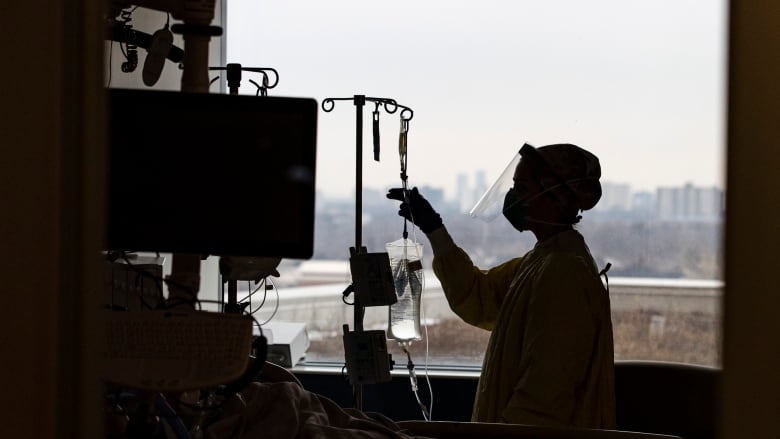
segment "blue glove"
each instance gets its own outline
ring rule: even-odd
[[[389,190],[386,196],[390,199],[402,201],[398,214],[413,223],[425,233],[428,234],[439,228],[443,225],[440,215],[433,209],[431,205],[423,196],[419,194],[418,190],[415,186],[411,191],[407,190],[404,197],[404,189],[400,188],[394,188]]]

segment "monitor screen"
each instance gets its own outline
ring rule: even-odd
[[[313,254],[317,102],[308,98],[261,97],[243,95],[199,94],[164,91],[109,89],[108,250],[190,253],[206,255],[265,256],[305,259]]]

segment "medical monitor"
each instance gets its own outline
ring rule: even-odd
[[[109,136],[108,223],[107,250],[189,253],[206,255],[265,256],[305,259],[313,254],[317,104],[314,99],[239,95],[182,93],[168,91],[109,89]]]

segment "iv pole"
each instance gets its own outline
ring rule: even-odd
[[[229,63],[224,67],[209,67],[208,70],[213,71],[225,70],[227,83],[230,95],[237,95],[242,77],[242,71],[261,73],[263,78],[261,86],[251,79],[248,81],[258,88],[257,95],[262,96],[267,96],[267,90],[277,86],[279,79],[279,74],[275,69],[267,67],[245,67],[237,63]],[[272,72],[275,78],[273,82],[269,84],[268,76],[268,72]],[[210,81],[212,83],[220,78],[217,76]]]
[[[407,121],[412,119],[413,113],[411,108],[398,104],[394,99],[371,97],[363,95],[354,95],[353,97],[337,98],[327,98],[323,100],[321,106],[324,112],[331,112],[335,106],[335,101],[352,101],[356,111],[356,161],[355,166],[356,170],[355,229],[355,245],[354,250],[355,254],[366,253],[366,249],[362,246],[362,189],[363,133],[363,108],[367,102],[373,102],[376,106],[374,121],[375,127],[378,122],[377,118],[379,107],[382,106],[388,114],[392,114],[402,107],[401,116],[408,113]],[[354,332],[360,332],[364,331],[363,322],[365,307],[360,303],[359,296],[355,293],[354,302]],[[354,391],[356,408],[362,410],[363,406],[362,384],[354,384]],[[375,129],[374,146],[374,160],[379,162],[379,149],[377,132]]]
[[[242,305],[238,303],[238,281],[243,280],[259,282],[259,280],[271,275],[280,275],[276,269],[282,258],[266,257],[248,257],[220,256],[219,269],[220,273],[227,282],[229,295],[225,304],[223,287],[220,288],[223,311],[229,313],[241,313],[243,309]],[[208,71],[226,71],[226,78],[230,95],[237,95],[242,77],[242,71],[256,72],[263,74],[262,86],[250,79],[249,81],[258,88],[258,95],[266,96],[268,88],[273,88],[278,84],[279,74],[275,69],[263,67],[245,67],[237,63],[229,63],[224,67],[209,67]],[[275,77],[274,82],[269,84],[267,72],[272,72]],[[211,83],[217,80],[219,76],[211,79]]]

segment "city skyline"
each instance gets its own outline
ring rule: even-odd
[[[449,198],[456,191],[456,174],[482,168],[491,183],[525,142],[538,146],[555,143],[574,143],[592,152],[601,160],[602,181],[630,182],[636,189],[667,185],[720,185],[724,182],[727,2],[718,0],[704,4],[696,0],[661,0],[629,2],[614,0],[533,2],[492,0],[479,2],[432,0],[424,2],[401,0],[391,3],[362,2],[358,0],[275,2],[234,1],[227,7],[226,61],[255,66],[272,66],[280,72],[279,84],[270,95],[312,97],[321,103],[325,98],[361,95],[390,98],[415,110],[408,131],[408,172],[410,185],[443,187]],[[356,111],[352,101],[338,101],[331,112],[319,112],[317,187],[334,196],[350,196],[355,187]],[[373,104],[363,107],[363,184],[368,187],[399,185],[399,111],[391,114],[380,107],[381,162],[371,160]],[[253,87],[242,87],[241,93],[254,93]],[[255,25],[262,16],[263,26]]]
[[[679,186],[660,186],[651,191],[644,190],[632,191],[629,184],[619,184],[608,182],[602,182],[602,196],[598,204],[589,212],[589,216],[605,219],[623,218],[628,219],[650,219],[664,221],[696,221],[717,222],[722,221],[725,211],[725,190],[715,186],[697,186],[689,183]],[[474,198],[457,199],[445,197],[443,189],[428,185],[420,187],[421,192],[431,204],[443,214],[450,215],[454,213],[468,214],[475,203]],[[363,187],[362,202],[364,215],[369,219],[374,211],[389,210],[388,206],[391,201],[386,199],[384,189],[372,187]],[[354,205],[354,197],[330,197],[318,190],[317,199],[319,211],[338,205],[342,208]],[[475,193],[469,188],[462,188],[467,192]]]
[[[670,184],[659,185],[654,187],[634,189],[630,183],[601,180],[603,194],[599,204],[610,204],[605,202],[605,193],[611,190],[619,190],[619,188],[627,188],[631,195],[648,194],[656,194],[658,190],[670,188],[683,188],[687,186],[691,186],[696,188],[715,189],[725,193],[722,185],[715,184],[709,185],[698,185],[690,181],[686,181],[678,185]],[[449,194],[444,186],[439,186],[430,184],[420,185],[409,184],[409,188],[415,187],[422,188],[432,188],[443,193],[443,199],[449,202],[455,202],[458,198],[458,191],[456,190]],[[339,201],[353,200],[355,196],[354,184],[351,191],[347,196],[340,193],[334,193],[318,188],[317,194],[330,200]],[[363,185],[363,190],[364,194],[371,191],[378,192],[383,192],[390,188],[401,186],[400,183],[396,185],[391,184],[385,186]],[[475,194],[482,195],[490,185],[475,187],[470,186],[465,189]],[[458,174],[459,177],[465,174]],[[484,186],[484,189],[478,189]]]

